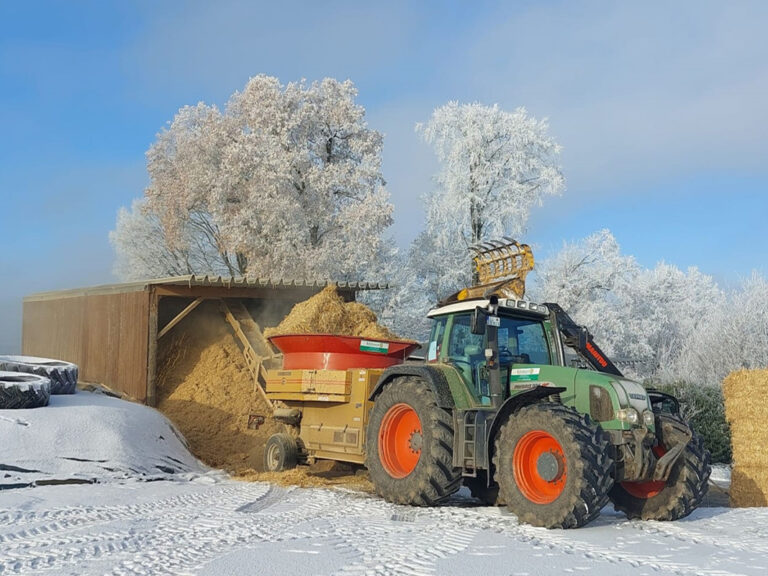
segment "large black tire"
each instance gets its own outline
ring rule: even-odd
[[[623,512],[631,519],[670,521],[685,517],[698,507],[708,492],[708,480],[711,472],[710,453],[705,449],[702,439],[678,416],[666,413],[656,414],[657,438],[665,450],[687,438],[692,433],[691,439],[673,467],[666,483],[616,483],[611,491],[610,496],[616,510]]]
[[[50,396],[50,379],[39,375],[5,371],[0,371],[0,409],[25,409],[41,407],[48,405]]]
[[[389,502],[419,506],[433,506],[445,500],[461,487],[461,471],[452,466],[454,432],[451,414],[437,405],[436,395],[423,380],[415,377],[399,377],[387,385],[375,402],[367,429],[366,444],[367,448],[366,465],[377,494]],[[403,442],[396,442],[396,428],[408,435]],[[409,422],[414,424],[405,429]],[[400,458],[403,452],[409,453]]]
[[[75,394],[78,377],[78,367],[74,364],[58,360],[28,356],[12,356],[0,356],[0,370],[36,374],[48,378],[51,384],[50,389],[50,394]]]
[[[608,493],[612,485],[613,460],[608,453],[608,443],[599,427],[586,415],[559,404],[545,403],[527,406],[512,414],[502,426],[496,438],[493,462],[496,470],[495,479],[499,485],[499,497],[521,522],[548,528],[578,528],[596,518],[608,500]]]
[[[265,470],[271,472],[288,470],[296,467],[298,462],[299,452],[298,442],[290,435],[283,433],[279,433],[271,436],[267,441],[264,452],[264,466]]]

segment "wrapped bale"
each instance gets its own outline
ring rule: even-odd
[[[726,416],[730,426],[733,458],[733,469],[731,478],[730,499],[732,507],[745,507],[768,506],[768,426],[768,404],[765,400],[768,395],[768,370],[741,370],[730,374],[723,382]]]

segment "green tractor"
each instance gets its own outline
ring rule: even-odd
[[[609,501],[630,518],[675,520],[691,513],[702,502],[708,487],[710,457],[699,436],[679,417],[677,400],[625,378],[583,327],[578,326],[557,304],[536,304],[522,299],[525,275],[534,265],[529,247],[507,239],[476,251],[476,285],[447,299],[428,314],[434,321],[424,361],[403,363],[385,370],[371,394],[374,405],[367,425],[366,462],[376,492],[388,501],[425,507],[444,501],[464,484],[482,502],[505,506],[524,523],[551,528],[576,528],[592,521]]]

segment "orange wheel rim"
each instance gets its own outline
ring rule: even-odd
[[[666,486],[666,481],[650,481],[646,482],[620,482],[623,489],[632,496],[639,499],[649,499],[661,493]],[[654,453],[658,459],[665,454],[666,450],[662,445],[658,445],[653,448]]]
[[[515,481],[522,494],[529,500],[538,504],[547,504],[557,499],[564,490],[567,478],[566,459],[561,445],[552,435],[540,430],[535,430],[526,433],[518,442],[514,451],[513,462]]]
[[[403,478],[409,475],[415,468],[420,458],[422,443],[422,429],[420,420],[415,410],[407,404],[401,402],[391,407],[384,416],[378,435],[379,458],[384,468],[392,478]]]

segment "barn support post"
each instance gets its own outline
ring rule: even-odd
[[[158,308],[159,298],[154,287],[151,287],[149,293],[148,353],[147,356],[147,393],[146,404],[153,407],[156,406],[156,384],[155,380],[156,376],[158,333]]]

